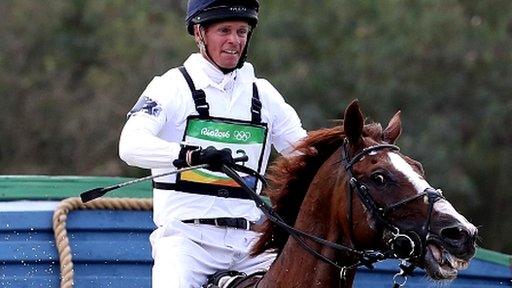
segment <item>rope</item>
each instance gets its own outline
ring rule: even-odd
[[[67,216],[70,211],[77,210],[90,210],[94,209],[101,210],[152,210],[153,206],[152,199],[122,198],[102,198],[83,204],[79,197],[73,197],[62,200],[54,211],[53,218],[53,228],[56,246],[59,255],[61,284],[60,288],[72,288],[74,284],[73,280],[74,274],[72,258],[72,253],[67,233],[66,224]]]

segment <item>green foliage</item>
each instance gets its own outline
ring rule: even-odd
[[[193,42],[185,35],[182,21],[183,5],[167,4],[162,1],[150,4],[146,1],[77,1],[52,1],[43,5],[33,1],[3,1],[0,43],[2,42],[0,76],[0,86],[7,103],[6,111],[0,116],[2,121],[2,144],[0,148],[0,156],[3,170],[10,173],[73,174],[118,174],[122,173],[116,154],[118,137],[127,112],[145,86],[154,75],[163,73],[171,66],[178,65],[193,47]]]
[[[335,0],[314,1],[298,0],[262,1],[260,22],[251,45],[250,60],[256,65],[257,74],[268,78],[297,110],[307,128],[312,129],[331,125],[329,119],[339,118],[345,106],[354,98],[359,98],[370,121],[386,122],[397,110],[402,110],[403,135],[399,142],[405,154],[413,155],[425,165],[430,183],[442,188],[453,203],[480,227],[483,246],[511,253],[512,211],[505,206],[511,202],[512,136],[507,127],[512,124],[512,52],[512,1],[398,0],[373,1]],[[117,140],[127,112],[152,77],[180,64],[196,47],[184,27],[185,1],[85,0],[39,2],[23,0],[0,1],[0,89],[5,109],[0,115],[0,160],[2,173],[105,175],[135,175],[141,171],[128,169],[117,157]]]

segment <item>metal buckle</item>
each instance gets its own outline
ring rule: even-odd
[[[390,247],[394,254],[394,255],[400,259],[408,259],[414,255],[415,249],[416,244],[409,235],[400,232],[398,228],[397,229],[396,233],[392,232],[393,238],[388,241],[391,247]],[[403,241],[407,241],[410,245],[410,251],[407,251],[409,255],[398,255],[396,252],[395,248],[396,243],[395,241],[400,238],[404,239],[403,240]]]
[[[220,227],[219,223],[218,222],[218,218],[214,218],[213,221],[214,219],[214,224],[216,227]]]

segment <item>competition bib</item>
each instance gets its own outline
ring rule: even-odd
[[[267,134],[267,126],[264,124],[256,124],[249,122],[230,119],[216,118],[202,118],[195,116],[190,116],[188,119],[183,141],[191,145],[201,146],[203,149],[210,146],[220,149],[227,148],[231,149],[233,158],[239,157],[244,155],[248,156],[248,161],[243,163],[238,163],[260,172],[261,165]],[[198,193],[198,190],[211,189],[217,190],[222,189],[228,192],[234,189],[241,190],[240,185],[223,173],[210,171],[206,169],[197,169],[180,173],[177,178],[176,185],[180,191]],[[242,177],[249,187],[256,189],[256,181],[255,177],[240,173]]]

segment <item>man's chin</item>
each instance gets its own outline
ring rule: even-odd
[[[237,55],[225,54],[226,55],[222,55],[217,63],[219,67],[223,68],[224,69],[235,69],[240,59],[240,58],[237,53]]]
[[[235,64],[231,63],[227,64],[224,63],[217,65],[221,68],[225,70],[234,70],[236,67],[238,63],[238,62],[234,63]]]

